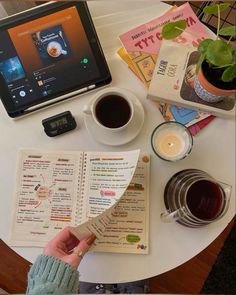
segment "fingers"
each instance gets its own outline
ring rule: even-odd
[[[79,239],[72,235],[71,235],[70,239],[67,241],[66,242],[66,246],[68,250],[69,251],[70,251],[76,247],[78,245],[79,241]]]
[[[93,234],[88,237],[87,238],[80,241],[71,233],[71,231],[73,227],[68,226],[58,233],[52,241],[53,241],[53,244],[56,244],[60,243],[61,244],[59,245],[64,244],[67,249],[67,251],[72,251],[70,250],[74,249],[73,253],[76,249],[79,249],[81,251],[87,252],[91,245],[92,245],[96,238],[97,237]]]
[[[79,239],[72,234],[71,231],[72,227],[68,227],[70,226],[66,227],[61,231],[51,240],[46,244],[44,251],[44,253],[52,253],[50,252],[54,250],[60,248],[62,250],[66,253],[69,253],[74,247],[78,245],[79,241]]]
[[[95,240],[96,238],[97,237],[93,234],[88,237],[80,241],[78,245],[74,248],[73,253],[72,253],[65,258],[65,261],[71,265],[77,268],[79,265],[83,257],[89,249]]]
[[[81,240],[77,247],[74,248],[73,253],[77,255],[78,257],[82,258],[84,255],[89,249],[95,240],[96,238],[97,237],[93,234],[90,235],[90,236],[85,239]]]
[[[87,238],[86,237],[86,242],[89,247],[90,249],[90,247],[94,242],[96,239],[96,235],[92,234]]]
[[[55,236],[55,238],[48,242],[44,249],[44,254],[47,255],[56,257],[77,268],[81,260],[84,255],[92,245],[96,238],[97,237],[93,234],[84,239],[80,241],[71,233],[72,227],[67,226],[69,227],[66,227]],[[72,249],[74,249],[72,253],[71,252]]]
[[[62,242],[66,242],[70,239],[72,235],[71,231],[70,231],[72,227],[66,226],[68,227],[66,227],[57,234],[53,240],[57,242],[59,241]]]

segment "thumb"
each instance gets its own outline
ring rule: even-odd
[[[81,251],[82,251],[84,255],[89,249],[92,245],[96,238],[97,237],[93,234],[91,234],[91,235],[84,239],[80,241],[78,245],[74,248],[73,252],[75,253]]]
[[[83,257],[89,249],[95,240],[96,238],[97,237],[93,234],[88,237],[80,241],[78,245],[74,248],[72,253],[66,256],[63,260],[68,263],[72,266],[76,268],[78,267]]]

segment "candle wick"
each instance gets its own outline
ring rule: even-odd
[[[168,144],[171,148],[173,145],[173,143],[169,142]]]

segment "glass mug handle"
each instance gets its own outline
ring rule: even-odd
[[[185,215],[187,214],[186,209],[185,207],[180,207],[180,208],[174,211],[171,211],[170,209],[163,212],[162,212],[160,216],[162,221],[166,223],[168,223],[179,220]],[[229,207],[231,194],[232,188],[230,185],[220,182],[218,182],[224,192],[225,200],[225,205],[220,215],[214,220],[216,220],[224,216],[228,210]]]
[[[168,210],[165,211],[160,214],[161,220],[166,223],[168,223],[179,220],[184,214],[185,208],[183,207],[180,208],[174,211]]]
[[[227,212],[229,207],[230,201],[231,196],[232,188],[230,185],[220,182],[218,182],[224,192],[225,200],[225,205],[223,210],[220,215],[217,219],[223,217],[226,213]]]

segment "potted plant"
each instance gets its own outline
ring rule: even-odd
[[[225,10],[230,6],[230,3],[222,3],[220,4],[212,4],[204,8],[203,12],[207,14],[218,14],[218,21],[216,39],[205,39],[199,42],[198,50],[201,54],[196,68],[196,72],[194,86],[195,91],[200,98],[208,102],[218,102],[222,100],[226,97],[236,93],[236,65],[235,61],[236,53],[236,46],[229,41],[236,35],[236,26],[231,26],[220,29],[220,13]],[[162,33],[163,38],[169,40],[178,37],[185,29],[187,24],[185,20],[180,20],[175,22],[171,22],[163,26]],[[223,40],[218,37],[221,36],[228,36],[229,40]]]

